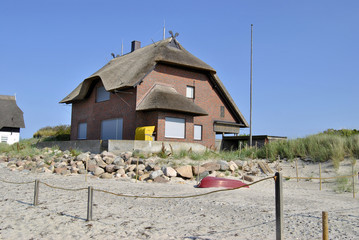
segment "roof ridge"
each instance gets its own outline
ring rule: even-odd
[[[15,96],[9,95],[0,95],[0,100],[12,100],[16,101],[16,100]]]

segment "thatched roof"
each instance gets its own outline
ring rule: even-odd
[[[106,90],[109,91],[124,89],[137,86],[155,67],[157,63],[164,63],[202,71],[207,73],[215,87],[218,89],[219,93],[225,101],[238,123],[243,123],[246,128],[248,124],[233,100],[216,74],[216,71],[211,67],[184,49],[174,38],[171,37],[166,39],[141,48],[122,56],[113,59],[99,70],[86,79],[67,96],[60,102],[69,104],[85,98],[90,88],[93,81],[101,80]]]
[[[137,111],[156,110],[168,110],[187,113],[193,114],[195,116],[203,116],[208,115],[207,112],[186,97],[180,94],[172,87],[156,84],[143,99],[136,108]]]
[[[136,50],[127,54],[113,59],[99,70],[86,79],[72,92],[59,103],[70,103],[74,101],[84,99],[93,80],[99,79],[101,80],[106,90],[110,91],[122,89],[135,86],[152,70],[153,70],[157,62],[169,63],[207,71],[215,72],[215,70],[205,63],[187,51],[173,38],[170,38],[163,40]]]
[[[17,106],[15,96],[0,95],[0,130],[4,127],[19,128],[23,128],[25,127],[22,110]]]

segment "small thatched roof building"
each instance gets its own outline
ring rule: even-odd
[[[23,113],[21,109],[17,106],[15,96],[0,95],[0,129],[5,128],[3,127],[12,128],[24,128],[25,126],[24,122]]]

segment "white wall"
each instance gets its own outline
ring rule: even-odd
[[[9,144],[11,144],[19,142],[20,137],[20,133],[12,132],[0,132],[0,142],[5,142]]]

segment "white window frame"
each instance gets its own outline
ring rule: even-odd
[[[192,99],[194,99],[195,93],[195,87],[193,86],[187,86],[186,89],[186,97]]]
[[[203,126],[201,125],[194,125],[194,140],[200,140],[200,141],[202,140],[203,130]]]
[[[101,102],[110,100],[110,92],[106,91],[106,89],[102,86],[101,86],[97,88],[96,97],[96,102]]]
[[[78,126],[78,134],[77,139],[82,140],[88,139],[87,138],[87,123],[85,122],[81,122],[83,123],[79,123]],[[84,132],[81,132],[82,131]]]
[[[1,143],[7,143],[8,141],[8,137],[6,136],[1,136]]]
[[[186,123],[185,118],[179,118],[169,117],[165,117],[165,136],[166,138],[170,138],[185,139],[185,137]]]

